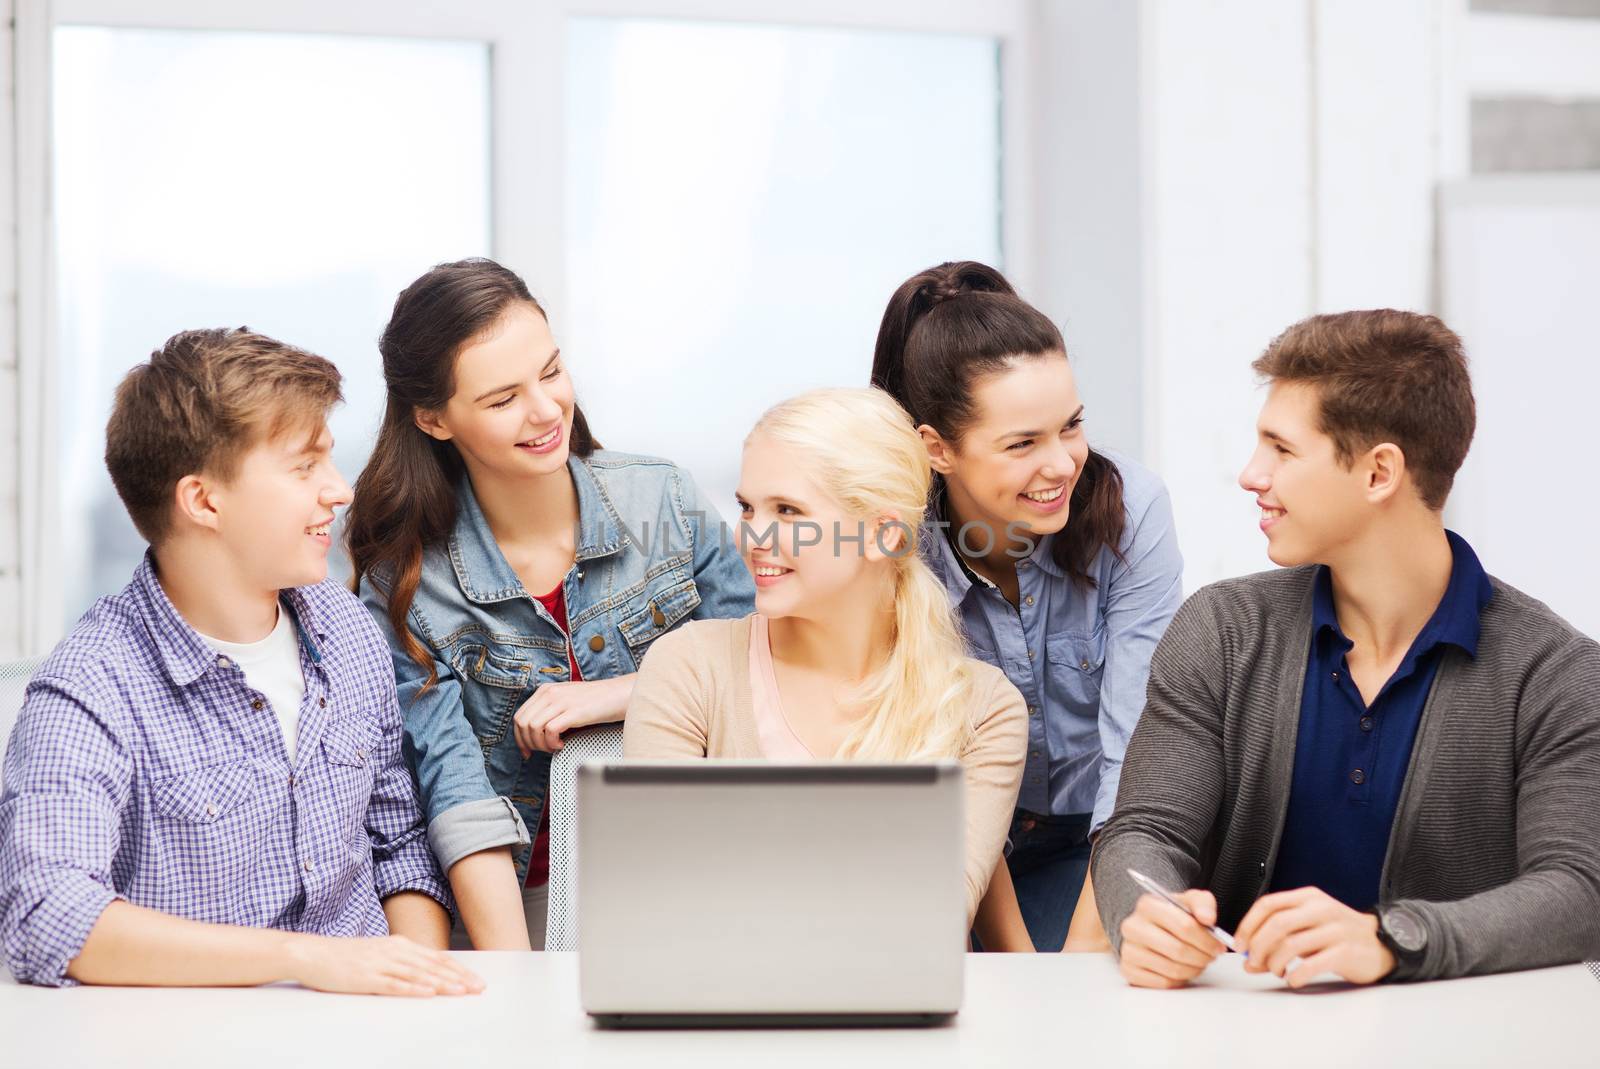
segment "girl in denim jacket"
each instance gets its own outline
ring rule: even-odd
[[[470,945],[487,949],[542,947],[548,861],[545,809],[550,756],[570,730],[623,719],[640,662],[655,639],[690,619],[740,617],[753,609],[754,585],[714,509],[703,500],[687,474],[668,461],[602,450],[591,434],[543,310],[517,275],[490,260],[476,259],[436,266],[401,293],[380,342],[387,393],[386,411],[371,459],[357,481],[346,530],[356,590],[383,629],[392,651],[409,755],[429,824],[430,845],[451,880]]]

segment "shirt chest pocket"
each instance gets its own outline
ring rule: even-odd
[[[1091,633],[1066,631],[1046,636],[1045,642],[1047,663],[1046,682],[1052,692],[1048,697],[1052,705],[1064,705],[1080,716],[1097,718],[1106,649],[1106,632],[1101,628]]]
[[[255,774],[250,763],[240,762],[182,773],[158,781],[152,788],[152,804],[160,816],[178,826],[209,827],[226,821],[254,796]]]
[[[621,613],[618,626],[633,661],[632,669],[637,670],[650,646],[661,636],[689,617],[701,603],[701,596],[691,576],[675,571],[648,585],[645,590],[626,605]]]
[[[249,885],[257,854],[268,837],[268,822],[264,819],[258,774],[250,762],[237,762],[184,772],[158,780],[151,787],[150,802],[153,813],[151,833],[160,840],[158,851],[163,863],[163,879],[151,882],[139,899],[140,905],[200,920],[217,920],[228,914],[229,903]]]

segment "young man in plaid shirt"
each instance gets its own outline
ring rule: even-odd
[[[95,604],[34,675],[6,753],[0,802],[0,946],[16,979],[40,984],[247,985],[293,980],[320,990],[421,996],[477,992],[483,983],[445,955],[451,898],[429,850],[412,780],[401,755],[401,724],[388,650],[366,610],[326,575],[331,521],[351,491],[332,463],[326,415],[340,399],[340,375],[327,360],[241,328],[179,333],[122,381],[107,429],[106,462],[116,488],[150,550],[124,590]]]

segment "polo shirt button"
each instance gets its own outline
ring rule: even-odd
[[[1350,773],[1350,778],[1353,783],[1359,785],[1364,783],[1366,777],[1364,771],[1358,768],[1354,770]]]
[[[594,635],[589,641],[588,645],[592,651],[599,652],[605,648],[605,639],[599,635]]]
[[[1359,725],[1362,731],[1369,732],[1373,730],[1374,724],[1374,719],[1370,716],[1364,716],[1359,720]]]

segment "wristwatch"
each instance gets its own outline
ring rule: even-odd
[[[1377,935],[1380,941],[1396,958],[1396,972],[1404,972],[1421,964],[1426,954],[1427,944],[1427,932],[1421,920],[1415,913],[1403,906],[1381,906],[1374,910],[1378,920]]]

